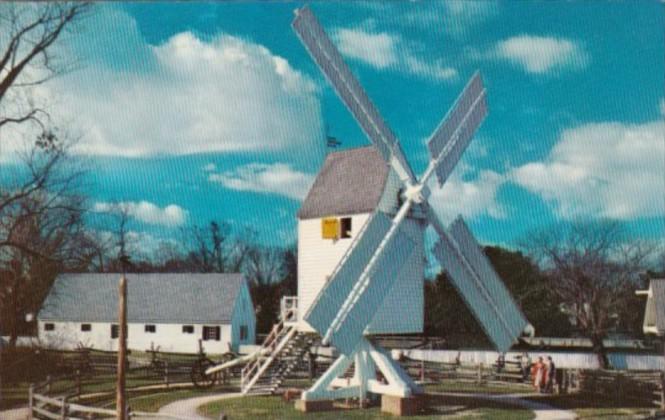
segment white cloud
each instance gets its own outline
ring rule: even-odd
[[[203,167],[203,171],[208,172],[212,172],[217,170],[217,166],[213,163],[208,163]]]
[[[383,69],[389,66],[394,65],[398,62],[397,54],[395,46],[399,41],[398,37],[385,32],[377,33],[372,33],[359,29],[340,28],[335,33],[336,40],[341,53],[347,57],[361,61],[379,69]]]
[[[222,33],[205,40],[189,32],[179,33],[157,46],[147,44],[130,16],[109,6],[103,6],[90,24],[98,31],[83,34],[72,44],[84,65],[81,69],[51,81],[42,86],[49,91],[45,96],[57,99],[58,106],[49,111],[55,122],[77,128],[83,137],[75,151],[86,154],[137,157],[163,154],[176,155],[209,152],[225,152],[271,150],[313,150],[321,142],[314,142],[322,133],[321,110],[317,85],[310,78],[292,67],[288,61],[259,44]]]
[[[408,52],[410,48],[404,40],[398,35],[385,32],[371,32],[364,29],[339,28],[332,33],[338,48],[345,57],[362,62],[375,68],[381,70],[391,69],[397,71],[402,71],[424,79],[447,80],[455,79],[458,74],[456,69],[446,65],[441,59],[426,61]]]
[[[442,188],[434,185],[430,187],[432,191],[430,202],[437,213],[446,223],[450,222],[460,214],[465,218],[470,219],[485,213],[494,218],[506,218],[505,210],[497,201],[497,192],[505,180],[504,176],[493,171],[489,170],[480,171],[474,180],[466,180],[465,171],[463,166],[462,171],[456,170],[446,182]]]
[[[413,11],[407,11],[405,14],[401,7],[399,11],[403,13],[400,15],[399,22],[411,28],[435,27],[444,31],[449,35],[455,38],[459,38],[478,26],[480,24],[497,15],[500,7],[499,2],[458,0],[448,0],[440,2],[425,2],[419,3],[417,8]],[[385,4],[381,2],[381,6],[385,9]]]
[[[536,74],[541,74],[566,68],[582,68],[586,66],[589,60],[588,55],[581,45],[571,40],[563,38],[547,37],[528,35],[519,35],[499,42],[496,47],[495,53],[498,58],[505,59],[523,67],[526,72]]]
[[[566,130],[562,133],[561,138],[544,161],[529,163],[513,170],[511,176],[514,181],[525,188],[540,195],[554,206],[555,212],[559,217],[567,219],[578,217],[601,217],[624,219],[665,215],[665,168],[662,164],[665,160],[665,124],[661,121],[634,125],[615,122],[593,123]]]
[[[253,163],[238,168],[234,171],[211,174],[208,176],[209,181],[219,183],[227,188],[240,191],[249,191],[282,195],[297,200],[302,200],[307,193],[314,179],[313,175],[305,173],[293,169],[287,164],[281,163],[267,164]]]
[[[115,213],[121,211],[125,211],[131,217],[139,221],[151,224],[170,226],[178,226],[183,224],[187,220],[188,212],[176,204],[171,204],[161,208],[153,203],[146,201],[140,201],[138,202],[121,202],[117,203],[103,202],[97,202],[93,207],[93,211],[104,213]]]

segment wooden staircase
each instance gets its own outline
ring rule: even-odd
[[[307,362],[306,356],[315,339],[314,335],[298,332],[295,324],[281,321],[272,328],[272,330],[262,345],[261,356],[245,366],[242,371],[241,382],[241,393],[246,394],[273,394],[288,375],[296,368]]]

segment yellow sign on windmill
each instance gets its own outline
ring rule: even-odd
[[[321,218],[322,238],[325,239],[339,239],[339,219],[335,218]]]

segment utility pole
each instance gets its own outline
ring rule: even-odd
[[[127,281],[124,273],[119,282],[119,303],[118,308],[119,338],[117,368],[116,403],[116,417],[120,420],[127,420],[127,413],[126,409],[127,405],[125,389],[126,381],[126,358],[127,336],[127,320],[126,316],[127,304]]]

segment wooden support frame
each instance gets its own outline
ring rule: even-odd
[[[303,393],[301,397],[302,401],[312,401],[333,400],[345,398],[358,398],[361,403],[367,399],[369,393],[405,398],[422,393],[422,390],[408,375],[382,348],[373,344],[364,337],[356,350],[352,355],[341,355],[308,391]],[[352,364],[356,365],[353,378],[340,378]],[[385,380],[385,383],[377,380],[377,372],[380,372]]]

